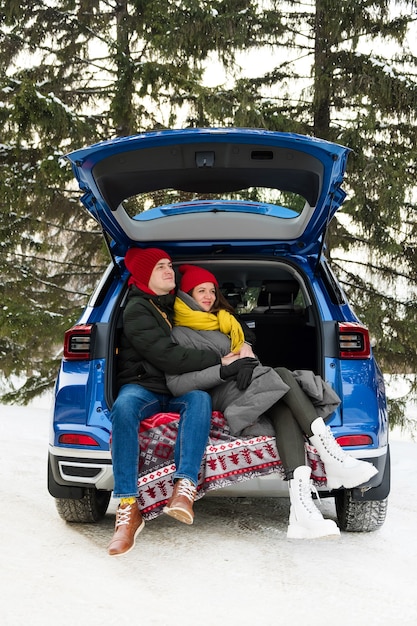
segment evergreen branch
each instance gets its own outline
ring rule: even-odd
[[[67,260],[61,260],[53,258],[42,257],[38,255],[28,255],[21,253],[15,252],[14,255],[15,258],[19,258],[25,261],[35,263],[43,262],[49,265],[56,266],[62,266],[74,268],[79,267],[85,269],[85,261],[78,262],[71,260],[70,264]],[[88,269],[98,273],[101,272],[106,265],[92,265],[90,262]]]
[[[390,266],[388,267],[374,264],[369,261],[351,260],[347,258],[337,257],[331,257],[332,264],[337,263],[342,267],[348,264],[366,268],[367,269],[373,270],[376,272],[382,272],[386,275],[392,276],[392,280],[399,278],[411,279],[409,273],[401,272],[397,268]]]

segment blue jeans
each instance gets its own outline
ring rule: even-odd
[[[179,413],[180,417],[175,447],[174,459],[176,468],[173,479],[187,478],[196,486],[198,482],[198,475],[209,435],[212,408],[210,395],[203,391],[192,391],[180,397],[154,393],[137,384],[128,384],[121,387],[112,409],[110,417],[112,424],[112,443],[111,447],[114,479],[113,497],[129,497],[138,495],[138,473],[139,451],[138,431],[140,422],[159,412],[170,412]]]

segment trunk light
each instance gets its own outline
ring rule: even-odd
[[[64,358],[67,360],[89,360],[91,357],[92,345],[93,325],[89,324],[79,324],[66,331],[64,338]]]
[[[368,328],[358,323],[339,323],[339,349],[341,358],[350,359],[359,359],[370,358],[370,341]]]
[[[59,436],[58,440],[60,444],[72,445],[85,446],[99,446],[98,442],[92,437],[88,435],[81,434],[75,433],[67,433]]]

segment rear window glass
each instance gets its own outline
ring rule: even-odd
[[[159,190],[143,194],[129,198],[123,201],[123,206],[129,216],[132,218],[144,211],[157,207],[178,203],[190,202],[200,200],[229,200],[258,202],[280,206],[289,209],[294,212],[294,217],[298,216],[302,211],[305,205],[305,199],[299,195],[291,192],[284,192],[276,189],[252,187],[247,189],[232,192],[222,193],[199,193],[170,189]]]

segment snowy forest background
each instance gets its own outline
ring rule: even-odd
[[[351,147],[345,185],[347,200],[330,225],[326,253],[351,302],[375,339],[374,352],[385,374],[407,380],[403,396],[390,398],[391,423],[405,426],[404,403],[417,395],[417,307],[417,208],[417,1],[371,0],[208,0],[50,0],[0,1],[0,370],[2,402],[25,402],[52,387],[58,370],[64,332],[76,321],[109,260],[98,226],[81,210],[80,195],[64,155],[70,151],[101,140],[160,128],[238,126],[304,133]]]

